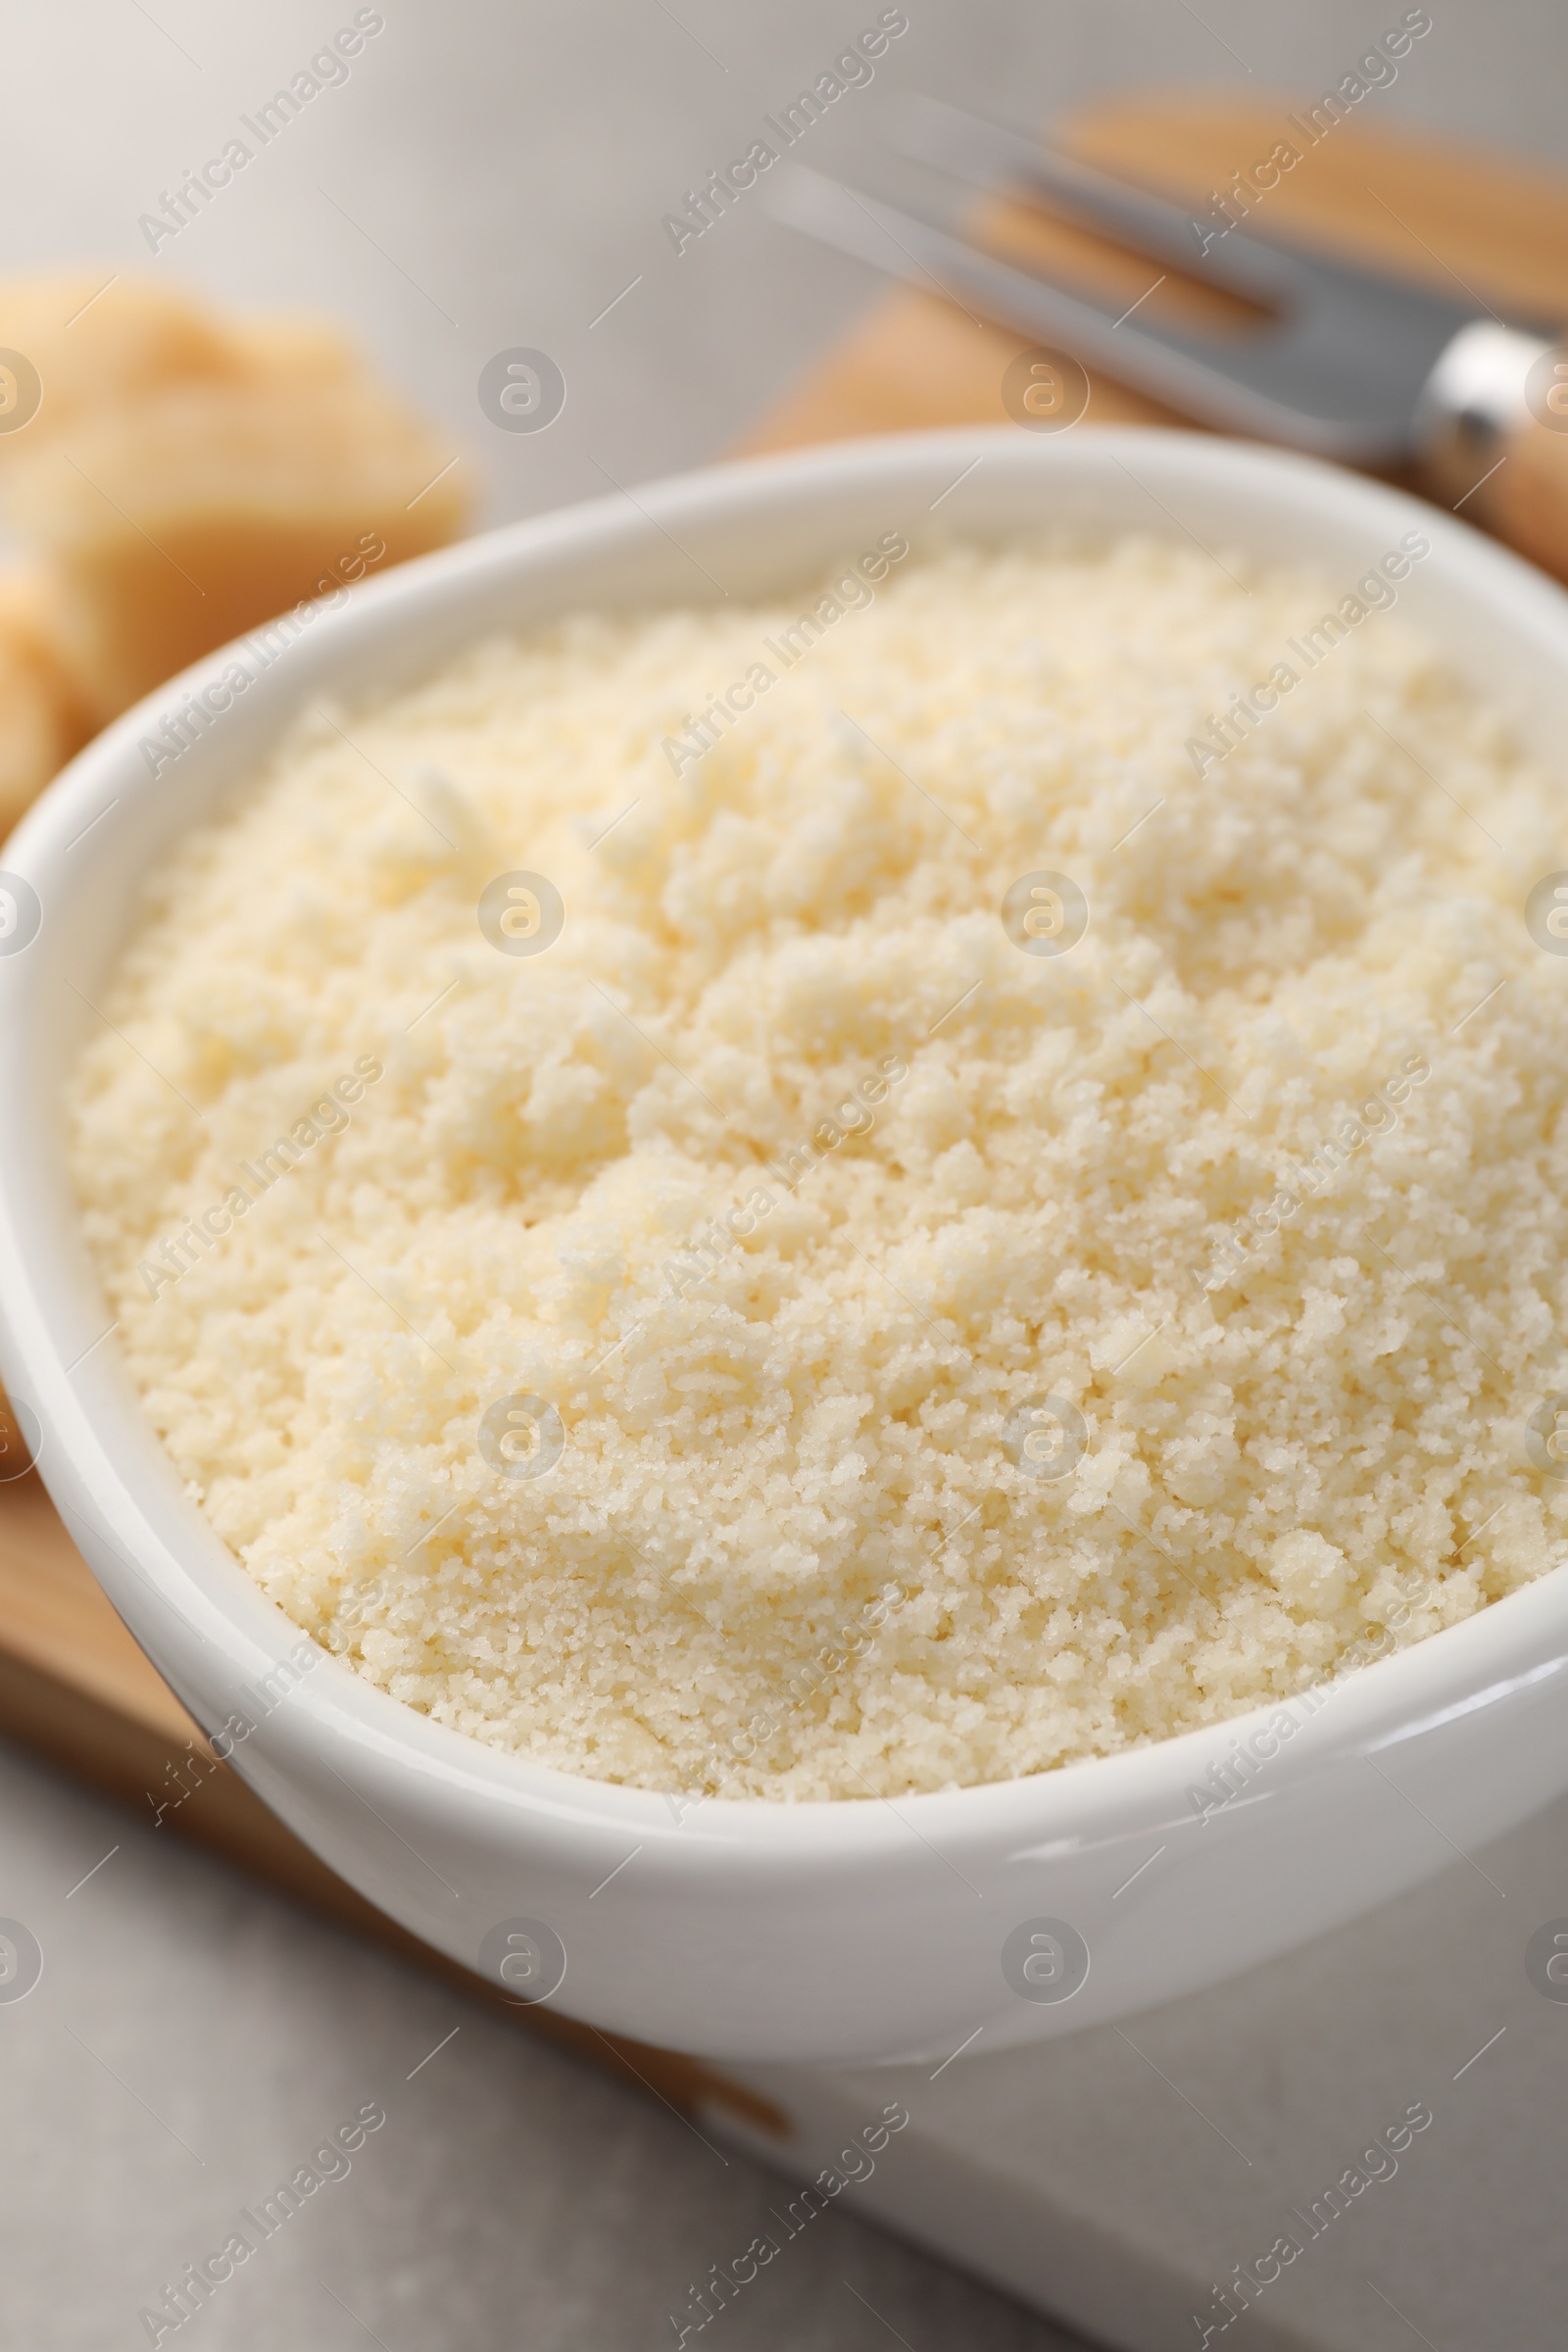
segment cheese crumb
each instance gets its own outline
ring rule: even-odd
[[[1561,1387],[1568,1184],[1563,1030],[1568,964],[1526,930],[1525,893],[1568,860],[1559,794],[1396,612],[1374,611],[1307,662],[1284,650],[1337,604],[1335,582],[1154,542],[861,565],[807,606],[566,620],[539,637],[484,643],[383,705],[311,715],[226,819],[191,834],[163,868],[71,1082],[75,1185],[131,1372],[177,1469],[264,1592],[385,1691],[463,1733],[568,1772],[655,1788],[814,1800],[996,1782],[1153,1740],[1301,1690],[1378,1648],[1458,1621],[1568,1557],[1564,1486],[1531,1459],[1526,1424]],[[1186,748],[1270,676],[1277,701],[1209,759]]]

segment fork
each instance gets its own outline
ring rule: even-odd
[[[1268,314],[1256,329],[1219,337],[1122,313],[1041,278],[916,216],[799,166],[784,165],[768,178],[767,210],[785,224],[910,282],[940,289],[1064,355],[1208,423],[1374,470],[1415,468],[1437,494],[1478,499],[1476,513],[1499,535],[1551,570],[1568,575],[1568,357],[1540,319],[1506,323],[1412,282],[1320,253],[1304,242],[1236,225],[1218,234],[1170,202],[1032,140],[927,97],[904,97],[890,108],[891,146],[994,194],[1004,188],[1078,217],[1108,237]]]

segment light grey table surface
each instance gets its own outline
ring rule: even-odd
[[[699,0],[602,0],[572,9],[529,0],[384,1],[385,30],[200,220],[151,256],[136,221],[355,13],[352,3],[244,10],[200,0],[90,0],[50,12],[10,3],[0,78],[5,270],[79,265],[184,277],[227,303],[319,309],[346,319],[488,477],[487,520],[517,516],[700,462],[720,449],[854,318],[875,282],[859,268],[791,241],[753,197],[678,256],[660,223],[697,179],[743,147],[880,7],[802,0],[787,10]],[[664,2343],[690,2282],[757,2227],[774,2186],[736,2153],[719,2156],[670,2113],[503,2029],[447,1992],[318,1926],[194,1852],[0,1750],[0,1913],[28,1921],[49,1954],[46,1977],[26,2002],[0,2006],[0,2345],[4,2352],[98,2352],[147,2341],[137,2311],[362,2102],[380,2101],[388,2119],[336,2180],[182,2331],[215,2352],[280,2346],[611,2352]],[[875,156],[877,112],[890,88],[929,89],[1023,122],[1105,89],[1176,84],[1316,93],[1403,7],[1164,0],[905,0],[909,29],[814,131],[810,161],[890,188],[913,184]],[[835,2216],[722,2325],[731,2347],[1049,2347],[1065,2336],[856,2220]],[[1568,163],[1568,14],[1524,0],[1465,9],[1430,0],[1433,28],[1364,111]],[[474,382],[486,358],[515,344],[544,347],[567,375],[567,409],[547,434],[503,436],[479,413]]]

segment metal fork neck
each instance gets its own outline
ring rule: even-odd
[[[1548,341],[1491,320],[1475,320],[1461,328],[1440,357],[1428,380],[1415,416],[1418,454],[1432,486],[1446,496],[1463,497],[1504,453],[1508,443],[1528,420],[1527,383],[1532,368],[1553,348]]]

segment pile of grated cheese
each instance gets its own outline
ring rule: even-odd
[[[164,870],[70,1083],[75,1183],[126,1356],[156,1428],[212,1522],[289,1617],[399,1700],[492,1745],[605,1781],[787,1799],[863,1797],[1009,1779],[1218,1720],[1463,1618],[1568,1557],[1566,1487],[1531,1464],[1526,1424],[1560,1386],[1568,1246],[1568,962],[1533,943],[1521,907],[1534,880],[1568,863],[1568,811],[1397,610],[1373,610],[1219,757],[1195,749],[1350,585],[1133,540],[1108,551],[950,552],[851,596],[787,670],[774,656],[800,606],[571,620],[524,642],[485,642],[390,703],[309,718],[226,820],[190,835]],[[1026,953],[998,913],[1013,883],[1045,870],[1078,885],[1090,924],[1069,954]],[[501,953],[475,917],[487,885],[520,871],[556,886],[565,926],[543,954]],[[692,721],[750,674],[754,699],[698,758]],[[506,1398],[533,1399],[510,1457],[480,1428]]]

